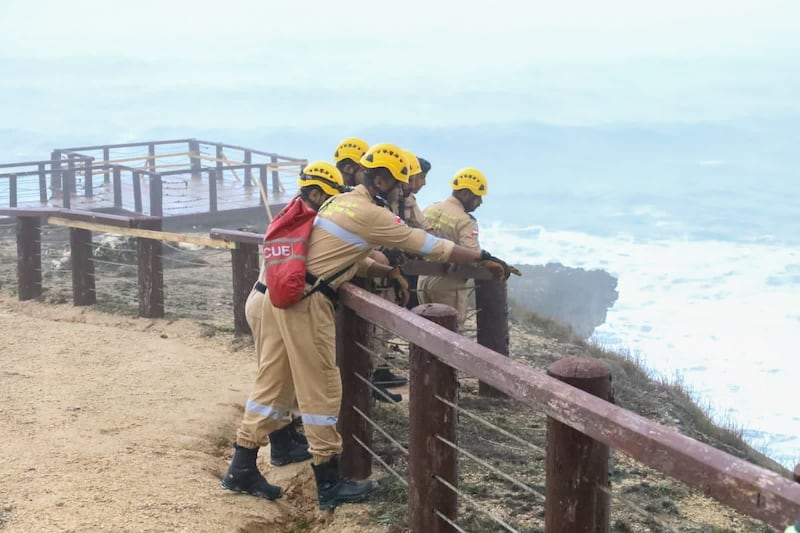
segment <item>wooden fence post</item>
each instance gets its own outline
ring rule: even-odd
[[[162,259],[163,247],[162,241],[137,237],[139,295],[139,316],[149,318],[164,318],[163,263]],[[139,219],[135,221],[135,226],[139,228],[160,231],[162,227],[162,219]]]
[[[72,268],[73,303],[76,306],[90,305],[96,303],[94,264],[92,260],[92,234],[90,230],[75,228],[70,228],[70,248]]]
[[[238,243],[238,247],[231,250],[232,266],[234,329],[236,335],[248,335],[252,332],[246,320],[245,309],[246,302],[258,277],[260,264],[258,244]]]
[[[64,190],[72,194],[76,194],[77,189],[76,180],[75,162],[75,158],[74,154],[70,153],[68,157],[67,165],[68,167],[67,174],[69,178],[64,183]]]
[[[266,206],[269,198],[266,198],[267,192],[267,165],[259,165],[259,180],[261,184],[263,191],[263,195],[261,195],[261,203]]]
[[[61,153],[58,149],[51,152],[51,189],[55,197],[56,191],[61,191],[62,187]]]
[[[155,172],[156,162],[156,152],[154,143],[148,143],[148,161],[147,166],[151,172]]]
[[[453,485],[457,485],[457,451],[436,436],[440,436],[457,445],[457,435],[456,431],[457,415],[456,411],[436,398],[436,395],[452,403],[457,403],[458,380],[455,370],[418,346],[412,345],[410,349],[409,438],[409,490],[408,499],[409,529],[415,533],[420,533],[452,531],[452,527],[437,515],[436,510],[454,522],[457,517],[457,494],[437,480],[435,475]],[[438,303],[414,307],[413,312],[454,332],[457,328],[457,313],[453,308]]]
[[[213,213],[217,211],[217,171],[210,169],[208,170],[209,190],[209,212]]]
[[[88,198],[93,196],[93,158],[88,158],[84,160],[84,196]]]
[[[475,280],[475,297],[477,312],[476,318],[477,326],[477,342],[482,345],[506,356],[509,354],[509,340],[507,290],[506,283],[495,281],[496,280]],[[479,382],[479,392],[480,396],[505,397],[503,393],[483,382]]]
[[[608,446],[592,439],[586,435],[548,416],[547,421],[546,497],[545,508],[545,533],[605,533],[609,532],[610,506],[608,495],[596,487],[609,487],[608,471],[609,453]],[[605,400],[609,400],[611,396],[611,376],[609,366],[604,362],[596,359],[573,357],[567,357],[554,362],[547,370],[548,375]]]
[[[366,416],[371,416],[371,388],[355,375],[361,376],[369,380],[372,373],[372,356],[357,344],[372,346],[373,326],[344,305],[339,305],[335,322],[337,363],[340,370],[343,394],[337,429],[343,438],[343,451],[340,463],[340,472],[347,479],[366,479],[372,474],[372,456],[352,437],[356,437],[368,447],[372,448],[372,428],[354,408],[360,409]]]
[[[142,196],[141,189],[141,173],[138,171],[132,171],[132,175],[134,200],[134,209],[135,213],[139,214],[143,214]]]
[[[280,186],[279,173],[276,166],[274,166],[272,172],[271,171],[272,187],[273,193],[276,195],[280,193]],[[270,158],[273,165],[277,164],[277,155],[271,155]]]
[[[192,179],[201,180],[201,161],[199,157],[200,151],[199,142],[193,139],[188,142],[190,160],[191,174]]]
[[[160,174],[155,173],[149,176],[150,204],[150,216],[157,217],[163,217],[163,202],[162,179]]]
[[[11,175],[8,177],[9,189],[9,207],[17,207],[18,200],[17,175]]]
[[[108,171],[109,169],[110,151],[109,147],[103,147],[103,158],[104,180],[104,184],[108,184],[110,181],[110,176]]]
[[[17,262],[18,296],[19,301],[29,300],[40,297],[42,293],[41,233],[41,221],[39,217],[29,216],[17,216]]]
[[[252,152],[247,149],[244,153],[244,162],[247,166],[244,170],[244,187],[252,187],[252,168],[248,165],[252,165]]]
[[[47,204],[48,198],[47,190],[46,167],[45,163],[39,163],[38,166],[39,191],[40,201],[41,204]]]
[[[222,181],[224,176],[223,165],[224,154],[223,147],[220,143],[216,147],[216,170],[217,168],[216,178]]]
[[[121,168],[115,165],[113,168],[113,195],[114,207],[121,208],[122,206],[122,194],[121,173]]]
[[[75,187],[75,175],[74,170],[68,169],[62,172],[62,207],[69,210],[71,207],[71,200],[72,192]]]

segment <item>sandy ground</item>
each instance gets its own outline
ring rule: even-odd
[[[317,511],[314,485],[308,463],[273,469],[264,461],[260,465],[270,481],[283,486],[286,496],[275,503],[229,492],[219,487],[219,479],[228,464],[233,436],[256,369],[251,344],[232,341],[230,333],[218,333],[195,322],[124,318],[86,308],[18,301],[3,291],[0,296],[0,531],[82,531],[373,531],[364,505],[343,506],[333,515]]]

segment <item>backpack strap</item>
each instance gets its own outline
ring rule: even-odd
[[[313,287],[306,293],[302,296],[305,298],[318,291],[328,298],[335,307],[338,299],[337,291],[330,286],[329,283],[348,271],[354,264],[350,264],[330,276],[327,280],[313,275],[307,271],[305,275],[306,282]]]

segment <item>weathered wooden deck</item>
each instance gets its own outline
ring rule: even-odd
[[[53,150],[50,158],[38,161],[0,164],[0,207],[52,207],[162,217],[166,220],[204,221],[253,212],[266,220],[282,206],[296,191],[295,179],[306,160],[232,145],[187,139],[172,141],[149,141],[137,143],[91,146]]]

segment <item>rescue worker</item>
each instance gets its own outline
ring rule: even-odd
[[[388,207],[410,227],[422,229],[428,231],[430,227],[418,206],[412,192],[412,182],[422,171],[419,160],[413,152],[405,149],[404,154],[408,163],[409,175],[409,183],[400,185],[391,193]],[[389,392],[387,388],[404,386],[408,381],[406,377],[393,373],[387,364],[376,365],[372,378],[372,383],[382,390],[381,392],[373,391],[373,398],[379,401],[390,401],[398,403],[402,400],[402,394]],[[382,252],[389,259],[389,263],[393,266],[399,266],[405,261],[406,257],[401,250],[383,248]],[[410,299],[407,305],[409,309],[419,304],[415,293],[411,287],[412,280],[405,276],[409,286]],[[391,294],[393,287],[378,283],[375,288],[386,297]],[[416,275],[412,281],[416,282]]]
[[[336,429],[341,400],[341,379],[335,360],[334,302],[337,288],[359,272],[369,277],[403,278],[398,269],[375,262],[367,258],[374,246],[392,246],[411,253],[427,255],[434,260],[466,263],[478,261],[500,278],[504,272],[502,265],[487,252],[463,247],[407,226],[383,206],[384,198],[400,184],[408,182],[408,169],[402,151],[394,145],[380,143],[367,151],[359,162],[365,167],[364,182],[351,192],[334,196],[320,208],[310,237],[306,262],[309,296],[286,308],[273,307],[269,298],[264,298],[262,334],[261,367],[237,434],[234,457],[225,477],[225,485],[256,496],[272,499],[280,497],[280,488],[270,485],[259,472],[256,463],[258,449],[264,442],[263,435],[280,428],[295,399],[298,403],[309,443],[320,509],[333,509],[341,503],[362,501],[376,486],[373,481],[358,482],[342,478],[339,473],[338,457],[342,450],[342,439]]]
[[[425,183],[425,179],[422,175],[422,170],[420,162],[416,155],[412,152],[407,150],[406,152],[409,163],[409,183],[403,185],[395,190],[390,200],[390,207],[392,211],[403,219],[408,226],[428,231],[431,229],[416,201],[415,193],[419,191]],[[422,185],[419,184],[421,180]]]
[[[420,172],[415,176],[410,177],[409,183],[411,191],[414,195],[418,194],[422,188],[426,185],[427,176],[432,167],[430,162],[421,157],[417,157],[420,165]]]
[[[308,207],[316,211],[330,197],[340,193],[344,186],[342,175],[332,164],[322,161],[307,164],[301,172],[298,180],[299,190],[298,196]],[[268,434],[270,446],[270,463],[276,466],[281,466],[310,459],[307,438],[297,430],[301,418],[293,418],[290,413],[286,418],[287,425]],[[245,308],[245,316],[253,336],[257,363],[260,369],[262,354],[262,308],[266,297],[265,272],[265,261],[261,261],[259,276],[246,301]],[[223,479],[223,486],[236,491],[235,487],[226,485],[227,481]],[[298,412],[296,406],[289,413]]]
[[[463,247],[474,250],[480,250],[477,221],[471,214],[482,204],[483,198],[488,193],[488,183],[483,173],[473,168],[464,168],[456,173],[451,182],[452,195],[444,201],[435,203],[425,209],[423,215],[431,226],[431,233],[436,236],[450,240]],[[417,296],[421,304],[430,303],[440,303],[452,306],[457,311],[459,328],[463,325],[467,309],[467,280],[450,277],[428,276],[420,275],[418,280],[417,289]],[[520,275],[518,270],[503,263],[505,279],[511,272]]]
[[[359,162],[361,158],[369,148],[368,142],[358,138],[347,138],[338,145],[334,153],[334,159],[336,166],[341,173],[346,187],[354,187],[363,182],[363,170]]]

